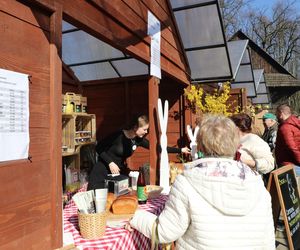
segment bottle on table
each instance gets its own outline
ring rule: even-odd
[[[142,169],[142,167],[140,167],[139,170],[139,174],[137,182],[137,191],[138,203],[141,204],[145,204],[147,202],[146,185],[145,180],[144,173]]]

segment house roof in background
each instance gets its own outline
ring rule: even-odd
[[[300,79],[295,79],[293,76],[285,74],[275,73],[265,73],[265,80],[268,87],[296,87],[300,88]]]
[[[244,33],[240,30],[239,29],[230,39],[230,41],[235,39],[236,38],[243,39],[241,40],[248,39],[249,41],[249,46],[260,55],[270,63],[275,68],[280,72],[278,73],[288,74],[293,77],[296,78],[286,69],[270,55],[264,50],[260,47]]]

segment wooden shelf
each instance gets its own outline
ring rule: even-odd
[[[62,146],[67,147],[67,151],[62,153],[65,155],[69,155],[77,152],[81,149],[77,148],[83,145],[88,145],[96,142],[96,123],[94,114],[78,113],[71,114],[62,114]],[[84,131],[89,133],[89,140],[85,142],[79,142],[77,138],[81,138],[75,133],[81,132],[79,131]]]
[[[62,151],[62,163],[72,174],[72,179],[75,182],[64,186],[64,190],[68,192],[73,192],[77,190],[80,186],[80,182],[79,178],[81,169],[81,164],[82,162],[86,163],[86,158],[88,147],[91,147],[94,151],[94,146],[96,142],[96,123],[94,114],[79,113],[75,113],[71,114],[62,114],[62,149],[65,151]],[[90,164],[83,164],[83,169],[86,165],[88,166]],[[86,141],[82,141],[80,140],[86,138]]]

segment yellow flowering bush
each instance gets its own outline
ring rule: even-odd
[[[230,97],[230,84],[231,83],[227,82],[223,84],[222,92],[215,88],[211,93],[206,92],[202,87],[197,87],[193,84],[189,89],[185,89],[185,95],[187,99],[189,106],[194,113],[205,113],[222,114],[226,116],[231,116],[239,111],[239,107],[233,108],[234,102],[228,105],[228,100]]]
[[[247,105],[243,108],[241,112],[247,114],[251,117],[254,118],[256,114],[256,107],[254,105],[250,104]]]

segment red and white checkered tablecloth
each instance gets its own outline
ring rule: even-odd
[[[109,250],[107,249],[116,250],[132,250],[141,249],[146,250],[151,248],[150,240],[140,233],[136,231],[130,232],[122,228],[114,228],[106,227],[105,235],[99,239],[91,240],[82,238],[79,231],[78,221],[78,217],[77,208],[74,202],[71,200],[69,204],[64,208],[63,213],[63,225],[64,233],[72,233],[74,243],[79,249],[88,250]],[[168,198],[168,196],[162,195],[157,198],[148,200],[146,205],[139,205],[139,208],[144,209],[155,214],[160,214],[163,209]]]

